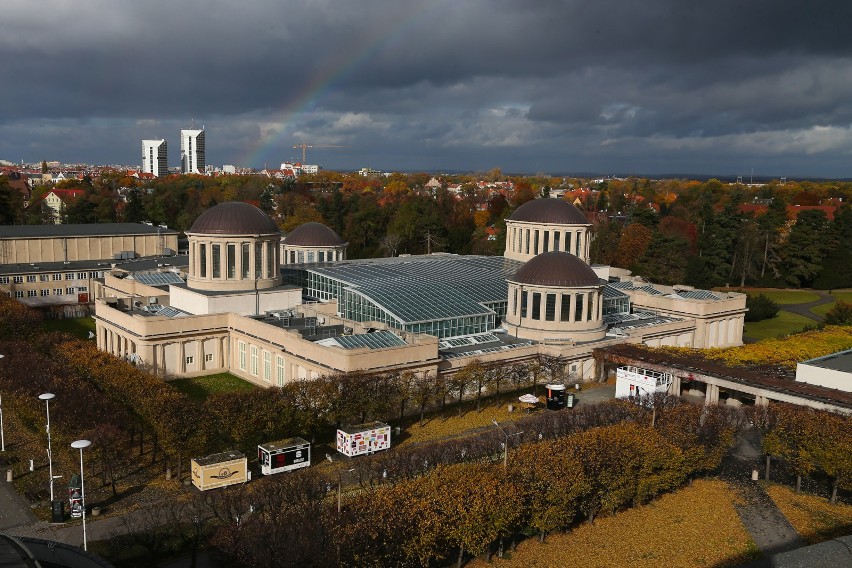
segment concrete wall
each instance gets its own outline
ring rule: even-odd
[[[796,374],[796,381],[822,386],[847,392],[852,392],[852,373],[848,372],[811,365],[806,363],[797,363]]]

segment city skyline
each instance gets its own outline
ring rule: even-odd
[[[485,170],[495,167],[514,172],[573,172],[666,173],[844,178],[852,176],[847,157],[852,143],[852,53],[843,29],[852,7],[836,1],[819,10],[794,2],[720,2],[697,7],[662,0],[639,4],[617,0],[592,4],[547,0],[526,3],[369,1],[357,4],[331,1],[303,3],[256,2],[244,7],[225,2],[208,2],[203,11],[159,1],[138,5],[44,3],[44,11],[63,26],[47,26],[25,1],[11,0],[3,12],[9,28],[0,42],[9,80],[0,99],[0,160],[139,164],[139,140],[164,137],[171,140],[194,121],[212,132],[207,147],[207,164],[257,168],[301,159],[297,144],[344,146],[308,149],[307,162],[339,170]],[[168,163],[181,164],[176,143],[172,143]]]

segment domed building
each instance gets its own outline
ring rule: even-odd
[[[504,324],[509,333],[517,337],[536,340],[556,340],[586,342],[602,339],[606,333],[606,326],[603,322],[603,283],[589,266],[582,259],[563,251],[551,251],[539,255],[527,262],[512,276],[507,278],[509,297]]]
[[[200,215],[187,232],[190,256],[187,284],[190,288],[198,290],[233,291],[263,290],[281,285],[279,254],[280,230],[272,218],[255,206],[241,202],[228,202],[214,206]]]
[[[506,220],[506,245],[504,257],[525,262],[540,254],[555,251],[568,252],[588,263],[589,259],[589,233],[591,224],[586,217],[577,207],[562,199],[545,198],[528,201],[517,208]]]
[[[347,243],[340,238],[334,230],[319,222],[309,222],[299,226],[286,236],[281,243],[281,252],[282,264],[308,264],[340,261],[345,260]]]

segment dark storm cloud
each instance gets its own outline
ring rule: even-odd
[[[166,136],[176,157],[178,129],[194,118],[208,127],[208,161],[218,164],[251,158],[251,166],[296,157],[290,146],[301,141],[346,145],[350,149],[316,154],[328,167],[435,168],[477,169],[497,166],[516,171],[658,171],[670,163],[694,172],[733,173],[749,162],[763,164],[767,173],[848,176],[843,157],[852,143],[852,43],[845,28],[852,19],[852,2],[826,2],[721,0],[701,3],[666,0],[634,1],[484,0],[446,1],[400,0],[256,0],[249,2],[202,0],[128,2],[96,0],[86,2],[7,0],[3,9],[4,33],[0,35],[3,87],[0,91],[0,157],[136,163],[141,137]]]

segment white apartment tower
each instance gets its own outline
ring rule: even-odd
[[[163,139],[157,140],[142,140],[142,171],[145,173],[150,173],[157,177],[168,175],[167,154],[167,142]]]
[[[206,164],[205,155],[205,132],[202,128],[201,130],[181,130],[181,163],[182,173],[186,174],[190,173],[199,174],[205,173]]]

